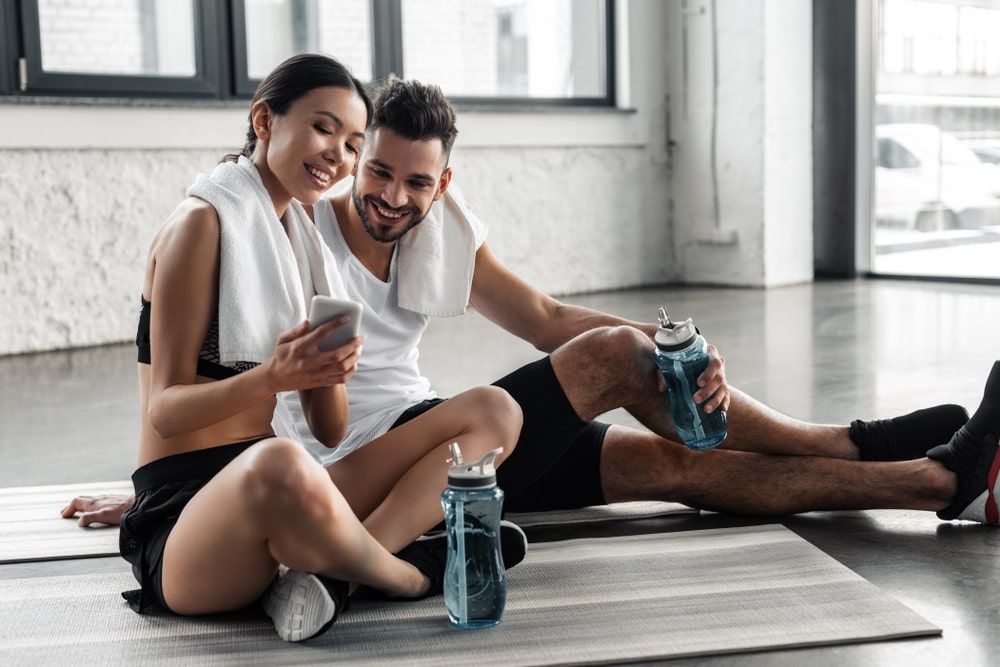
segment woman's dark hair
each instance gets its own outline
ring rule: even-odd
[[[264,101],[275,115],[284,115],[297,100],[313,90],[323,87],[338,87],[353,91],[361,97],[366,109],[366,127],[373,117],[373,105],[361,82],[351,74],[347,67],[331,57],[321,54],[300,54],[288,58],[269,73],[257,87],[251,102],[251,108],[257,101]],[[256,147],[257,139],[252,123],[252,116],[248,116],[250,121],[247,131],[245,143],[241,153],[227,154],[222,161],[237,161],[240,156],[250,157]]]
[[[375,93],[375,114],[369,126],[370,133],[384,127],[405,138],[415,140],[440,139],[446,161],[458,134],[454,109],[438,86],[425,84],[415,80],[401,80],[391,76]]]

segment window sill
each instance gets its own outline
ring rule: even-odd
[[[139,98],[99,98],[0,96],[0,149],[230,149],[240,146],[246,126],[247,100],[182,100]],[[646,144],[646,133],[637,110],[600,106],[517,105],[513,106],[457,102],[460,134],[456,146],[462,148],[512,147],[639,146]]]

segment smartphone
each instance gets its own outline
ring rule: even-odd
[[[361,304],[354,301],[337,299],[327,296],[315,295],[312,299],[308,318],[311,330],[331,320],[344,316],[348,316],[348,321],[336,329],[318,344],[320,350],[327,351],[340,347],[355,337],[359,335],[361,317],[363,308]]]

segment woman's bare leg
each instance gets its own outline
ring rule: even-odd
[[[219,612],[242,608],[257,599],[273,580],[279,563],[295,569],[360,583],[400,596],[417,596],[427,587],[427,580],[415,567],[392,556],[365,530],[325,471],[297,442],[274,437],[257,444],[240,455],[207,484],[185,507],[165,546],[163,565],[163,594],[170,609],[183,615]]]
[[[389,552],[396,552],[442,520],[440,496],[447,484],[448,444],[458,441],[466,460],[473,460],[498,447],[505,449],[501,460],[512,452],[520,432],[522,421],[520,408],[505,391],[496,387],[478,387],[453,397],[409,422],[376,439],[327,469],[330,477],[359,517],[364,517],[364,526]]]

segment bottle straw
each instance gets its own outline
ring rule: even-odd
[[[458,617],[461,624],[468,624],[468,596],[467,569],[465,549],[464,500],[458,499],[456,503],[456,534],[459,584]]]

